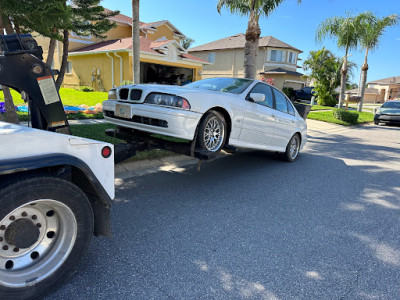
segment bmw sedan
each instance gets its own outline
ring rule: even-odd
[[[116,125],[150,133],[183,139],[191,141],[195,140],[198,148],[207,151],[217,153],[226,146],[280,152],[287,161],[294,161],[307,141],[307,126],[305,121],[299,114],[289,99],[278,89],[261,81],[241,78],[212,78],[194,82],[183,87],[175,86],[142,84],[121,86],[110,90],[108,100],[103,102],[103,110],[106,121]]]
[[[374,122],[377,126],[380,123],[395,123],[400,124],[400,100],[390,100],[386,102],[383,105],[377,109],[374,118]]]

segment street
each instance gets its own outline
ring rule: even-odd
[[[352,128],[330,125],[323,130],[313,129],[310,125],[308,143],[295,163],[285,163],[272,154],[256,151],[239,153],[202,164],[200,171],[193,165],[122,180],[117,185],[115,202],[112,211],[113,239],[93,238],[86,258],[79,270],[61,289],[50,295],[47,299],[398,299],[400,295],[400,217],[400,127],[366,125]]]

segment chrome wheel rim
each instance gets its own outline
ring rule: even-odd
[[[218,117],[214,116],[214,117],[210,118],[206,124],[204,130],[204,144],[207,150],[213,152],[215,152],[219,150],[219,149],[222,145],[224,138],[224,126],[222,122]]]
[[[289,146],[289,154],[291,158],[291,159],[295,159],[297,156],[299,152],[299,138],[296,136],[294,136],[291,140]]]
[[[32,285],[43,280],[52,274],[62,265],[69,255],[75,243],[77,235],[77,221],[71,209],[61,202],[49,199],[41,199],[24,204],[14,210],[0,221],[0,282],[2,285],[14,288],[19,288]]]

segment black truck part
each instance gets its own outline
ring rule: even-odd
[[[11,35],[0,35],[0,84],[12,88],[20,93],[26,102],[28,102],[31,118],[32,127],[39,129],[68,134],[70,134],[70,130],[59,94],[56,88],[51,68],[42,61],[43,57],[43,51],[30,34],[24,34],[20,35],[15,34]]]

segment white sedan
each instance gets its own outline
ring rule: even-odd
[[[194,82],[182,87],[174,86],[142,84],[121,86],[110,90],[108,100],[103,102],[104,117],[107,122],[120,126],[146,132],[188,140],[197,140],[197,147],[210,152],[219,152],[223,147],[228,145],[240,148],[254,149],[281,152],[286,160],[294,162],[307,140],[307,126],[305,121],[299,114],[288,98],[279,90],[261,81],[239,78],[213,78]]]

